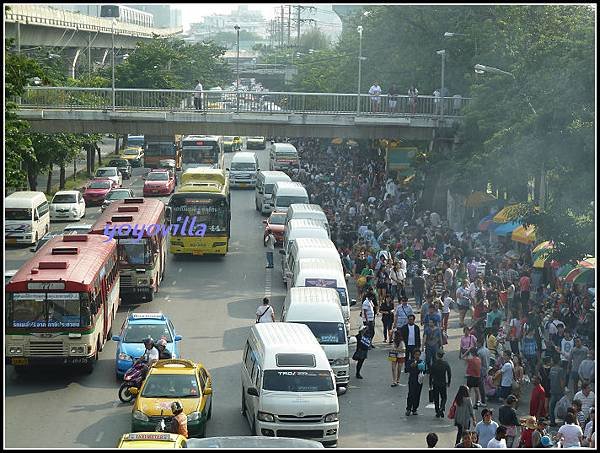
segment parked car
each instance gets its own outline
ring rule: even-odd
[[[102,167],[97,169],[95,174],[95,178],[106,179],[110,179],[113,183],[113,187],[121,187],[123,179],[122,176],[117,167]]]
[[[144,155],[143,148],[139,147],[128,147],[123,150],[122,157],[127,160],[131,163],[132,167],[141,167],[143,163],[143,159]]]
[[[78,220],[85,216],[86,203],[81,193],[76,190],[65,190],[61,191],[58,191],[54,196],[50,204],[50,217],[51,221],[62,220]]]
[[[60,232],[47,232],[41,239],[40,238],[36,244],[30,247],[30,251],[34,253],[36,252],[51,239],[57,236],[61,236],[63,234]]]
[[[78,223],[76,224],[72,224],[68,225],[64,228],[63,233],[64,235],[73,234],[88,234],[91,230],[93,225],[91,224],[82,224]]]
[[[271,229],[276,241],[276,244],[281,245],[283,244],[284,236],[285,223],[287,212],[272,212],[268,219],[262,220],[265,225],[264,234],[263,240],[267,237],[267,229]]]
[[[246,140],[246,147],[248,150],[255,149],[261,149],[261,150],[266,148],[266,142],[265,137],[261,137],[258,136],[254,137],[248,137]]]
[[[127,159],[119,158],[117,159],[113,159],[109,161],[108,166],[111,167],[117,167],[121,173],[124,179],[130,179],[132,174],[132,167],[130,163]]]
[[[118,189],[113,189],[107,194],[101,207],[102,213],[112,202],[134,197],[134,193],[131,189],[122,188]]]
[[[95,204],[102,204],[105,198],[112,188],[114,182],[109,179],[95,179],[90,181],[84,190],[83,197],[88,205]]]
[[[175,189],[175,179],[172,172],[166,169],[153,169],[144,177],[143,196],[158,195],[170,195]]]

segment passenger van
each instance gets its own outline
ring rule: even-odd
[[[309,196],[304,186],[298,182],[279,181],[274,184],[271,204],[272,210],[286,212],[289,206],[294,203],[309,203]]]
[[[288,222],[293,219],[311,219],[321,221],[325,226],[330,235],[330,230],[327,218],[320,205],[314,204],[294,204],[289,205],[285,222],[286,226]]]
[[[254,152],[236,152],[233,156],[230,165],[227,169],[229,172],[230,187],[255,187],[256,183],[257,172],[259,171],[258,158]]]
[[[339,428],[339,406],[333,372],[325,353],[309,328],[305,324],[279,323],[259,323],[252,326],[243,353],[241,371],[242,395],[242,413],[247,419],[251,428],[252,434],[273,437],[289,437],[306,438],[319,441],[326,445],[333,445],[337,443]]]
[[[310,219],[293,219],[286,226],[284,232],[283,248],[287,253],[291,244],[298,238],[330,239],[328,232],[322,222]]]
[[[306,324],[312,332],[324,351],[334,372],[337,387],[349,383],[349,359],[348,340],[345,327],[345,320],[343,316],[337,291],[332,288],[316,287],[294,287],[289,290],[284,303],[281,321]]]
[[[21,243],[34,244],[49,231],[50,219],[50,207],[45,195],[43,192],[35,191],[19,191],[13,193],[5,198],[4,204],[5,208],[5,238],[6,244],[12,244]]]
[[[328,258],[337,259],[341,261],[339,253],[333,242],[329,239],[321,238],[297,238],[290,246],[288,251],[282,249],[278,252],[282,255],[282,269],[283,279],[286,284],[291,285],[295,267],[298,260],[302,258]]]
[[[307,287],[316,286],[330,288],[334,288],[338,292],[339,302],[348,330],[350,326],[350,306],[357,302],[353,299],[352,302],[349,298],[345,275],[339,258],[335,259],[331,258],[301,258],[297,263],[295,267],[290,286],[295,287]]]
[[[271,146],[270,155],[270,159],[269,170],[290,170],[295,168],[299,168],[299,159],[298,152],[295,147],[295,146],[289,143],[275,143]]]
[[[263,214],[268,214],[272,212],[272,196],[274,184],[279,181],[284,181],[291,182],[291,177],[280,171],[258,171],[255,189],[255,202],[256,210],[260,211]]]

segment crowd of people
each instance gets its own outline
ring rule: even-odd
[[[382,339],[390,347],[388,359],[392,362],[392,387],[399,385],[402,370],[409,375],[406,416],[417,415],[422,385],[427,382],[437,417],[451,416],[457,428],[456,447],[469,445],[543,447],[557,444],[593,446],[595,441],[595,368],[593,299],[585,286],[565,284],[548,266],[543,272],[533,267],[532,250],[521,245],[517,252],[510,239],[495,238],[477,231],[454,232],[439,214],[420,206],[416,193],[386,175],[384,150],[376,148],[366,149],[353,142],[337,145],[317,139],[292,140],[299,152],[301,163],[297,176],[311,195],[311,202],[321,205],[330,222],[332,239],[338,248],[347,274],[353,279],[362,305],[361,314],[363,325],[357,337],[357,379],[369,350],[375,347],[376,337],[375,318],[381,315]],[[443,358],[451,311],[458,311],[459,327],[463,329],[459,355],[465,366],[450,364]],[[467,376],[446,413],[447,394],[452,374],[460,375]],[[486,407],[491,401],[501,404],[497,422],[493,421],[493,410]],[[530,391],[530,407],[517,412],[519,401],[525,398]],[[557,420],[564,422],[558,429]]]

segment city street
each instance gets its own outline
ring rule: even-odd
[[[285,292],[278,260],[274,269],[265,269],[262,216],[254,209],[254,190],[232,190],[232,241],[227,256],[210,258],[186,257],[176,259],[169,257],[165,279],[154,301],[138,305],[122,305],[116,320],[118,330],[129,311],[148,312],[162,311],[170,317],[183,339],[180,343],[183,357],[202,362],[212,374],[214,398],[212,417],[207,428],[207,436],[250,435],[249,425],[240,414],[241,391],[240,368],[242,348],[255,317],[255,311],[264,296],[268,272],[272,272],[272,301],[279,319]],[[119,382],[115,380],[115,342],[108,342],[93,373],[89,375],[79,371],[59,369],[40,369],[19,377],[11,366],[5,367],[5,441],[7,447],[102,448],[115,447],[121,435],[131,430],[131,405],[120,403],[117,396]],[[408,374],[402,374],[400,387],[390,388],[391,368],[387,358],[389,346],[382,344],[381,319],[376,317],[375,349],[370,352],[362,371],[363,381],[352,380],[347,393],[340,397],[340,447],[425,447],[425,435],[433,430],[440,438],[438,447],[453,447],[457,430],[450,419],[436,419],[433,404],[428,404],[427,379],[422,392],[418,416],[405,417]],[[459,385],[465,383],[464,366],[458,359],[458,344],[461,333],[456,312],[452,312],[446,358],[453,369],[452,385],[448,393],[448,409]],[[6,269],[16,269],[32,255],[27,247],[6,249]],[[133,187],[136,195],[141,195],[143,169],[135,168],[133,177],[123,185]],[[99,207],[88,207],[83,223],[91,223],[98,218]],[[359,327],[360,302],[352,309],[352,333]],[[261,168],[268,169],[268,151],[258,151]],[[66,223],[51,224],[51,231],[61,231]],[[529,398],[530,387],[526,386],[521,393]],[[527,407],[528,401],[524,400],[519,407]],[[230,162],[232,154],[226,154],[226,162]],[[355,289],[353,284],[348,286],[353,295]],[[354,376],[354,361],[350,370]]]

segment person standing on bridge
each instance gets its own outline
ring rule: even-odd
[[[381,96],[382,91],[377,81],[374,81],[372,86],[370,87],[369,91],[372,109],[372,112],[379,112],[379,110],[381,99],[380,94]]]
[[[196,80],[196,85],[194,89],[194,106],[196,110],[202,110],[202,95],[203,87],[200,81],[201,80]]]

